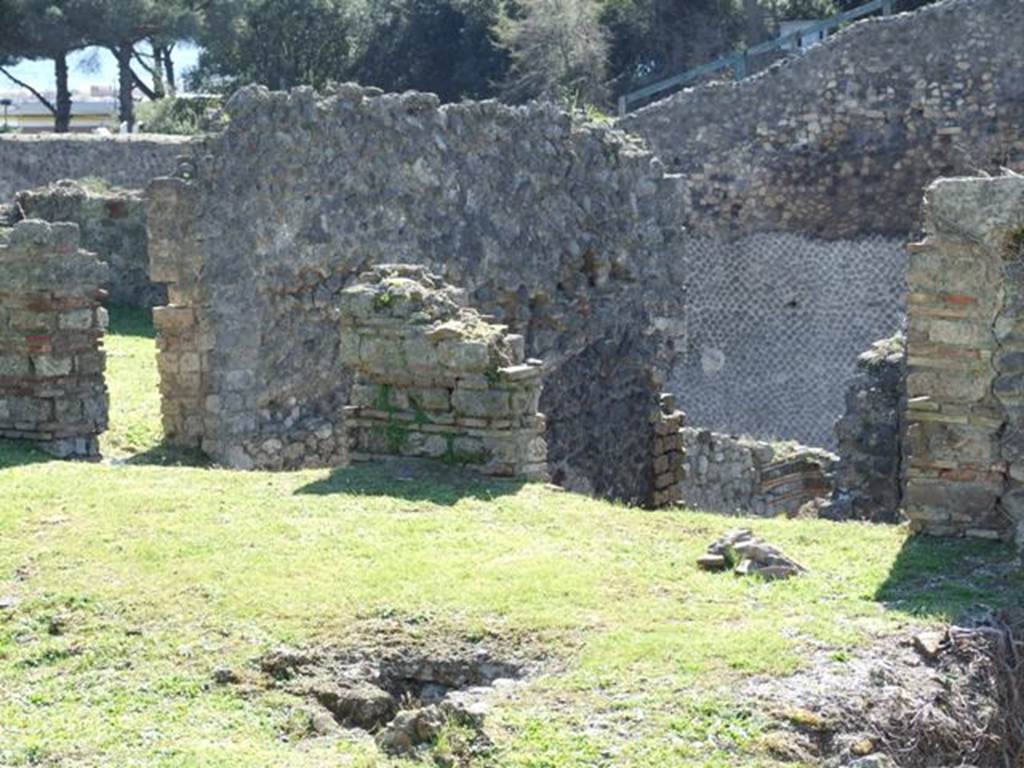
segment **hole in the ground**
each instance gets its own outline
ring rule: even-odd
[[[257,659],[268,683],[303,698],[314,710],[312,729],[323,734],[335,727],[360,729],[372,733],[381,749],[392,754],[410,754],[443,740],[447,750],[466,754],[486,750],[490,742],[482,730],[489,701],[498,689],[507,689],[538,670],[538,658],[494,644],[448,639],[399,643],[393,638],[383,637],[353,645],[305,649],[277,648]]]

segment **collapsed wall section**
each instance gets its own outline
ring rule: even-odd
[[[107,427],[108,400],[104,378],[105,356],[101,346],[107,316],[100,303],[103,293],[100,288],[107,276],[107,266],[79,247],[78,228],[73,224],[50,224],[37,220],[26,220],[0,230],[0,437],[27,440],[55,456],[93,458],[99,456],[98,437]]]
[[[834,472],[838,457],[826,451],[793,443],[773,443],[742,436],[727,435],[700,428],[686,427],[681,432],[688,467],[681,489],[682,502],[699,509],[724,513],[764,516],[794,515],[808,502],[827,496],[832,492]]]
[[[541,409],[549,419],[548,458],[554,470],[600,478],[609,495],[632,497],[636,464],[652,461],[651,434],[626,439],[637,415],[647,426],[681,335],[684,297],[678,288],[682,264],[669,256],[669,243],[678,235],[678,179],[666,177],[652,156],[628,137],[608,127],[578,123],[551,106],[508,107],[488,102],[440,106],[432,94],[393,94],[343,85],[321,97],[306,88],[283,94],[244,88],[228,104],[231,120],[224,134],[212,138],[188,179],[158,180],[152,188],[150,225],[166,233],[151,251],[154,279],[163,281],[160,269],[196,262],[194,289],[183,297],[170,277],[170,306],[181,302],[208,334],[210,348],[200,359],[200,396],[181,397],[183,420],[198,425],[194,436],[212,457],[234,466],[299,466],[326,462],[298,445],[318,429],[341,436],[353,382],[339,343],[337,308],[340,293],[371,265],[397,262],[421,265],[467,292],[468,302],[524,338],[526,354],[546,361]],[[589,410],[579,398],[581,377],[560,375],[584,356],[620,387],[621,404],[611,411]],[[266,456],[267,441],[280,446],[281,458]]]
[[[1024,177],[1010,176],[1001,178],[941,180],[929,188],[926,195],[926,239],[911,247],[909,285],[907,449],[908,459],[905,508],[915,530],[938,535],[964,535],[989,538],[1013,538],[1024,520],[1024,271]]]
[[[109,266],[109,284],[103,287],[108,291],[110,304],[123,306],[150,307],[166,303],[166,288],[150,281],[144,195],[138,190],[122,189],[103,184],[62,180],[47,186],[20,192],[14,197],[21,216],[55,222],[70,222],[78,224],[82,246],[99,255]]]
[[[386,455],[437,459],[465,466],[487,475],[547,479],[544,416],[538,412],[541,388],[541,360],[527,360],[522,336],[507,333],[506,327],[490,322],[465,305],[464,294],[420,267],[408,265],[381,265],[359,276],[357,283],[344,290],[340,297],[342,362],[355,374],[351,405],[345,408],[347,443],[352,460],[363,461]]]

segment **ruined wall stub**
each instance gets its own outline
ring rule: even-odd
[[[169,311],[183,332],[166,341],[158,310],[166,423],[180,442],[198,445],[217,460],[238,467],[319,466],[337,464],[353,382],[339,344],[337,309],[339,294],[373,264],[402,262],[421,265],[467,291],[468,302],[524,338],[527,355],[545,360],[545,378],[540,410],[548,416],[548,461],[554,477],[569,486],[640,501],[651,497],[652,425],[649,418],[685,328],[679,262],[667,247],[680,234],[675,215],[679,179],[665,176],[656,160],[635,141],[609,127],[578,124],[554,107],[539,105],[515,108],[486,102],[440,106],[435,96],[413,93],[397,95],[346,85],[322,96],[304,88],[286,94],[243,88],[227,106],[231,119],[224,134],[211,138],[187,178],[156,180],[150,194],[152,279],[169,284]],[[310,436],[330,433],[334,445],[309,450]]]
[[[915,530],[938,535],[961,535],[1007,539],[1019,534],[1024,515],[1024,178],[1017,176],[997,178],[940,180],[926,190],[926,239],[910,247],[909,289],[907,478],[904,508]]]
[[[706,429],[686,427],[681,432],[687,460],[686,478],[681,489],[683,502],[696,508],[730,514],[769,516],[797,513],[805,503],[831,494],[836,456],[823,450],[792,443],[771,443],[747,437],[716,433]]]
[[[140,191],[62,180],[48,186],[22,191],[15,196],[16,205],[24,217],[56,222],[72,222],[79,226],[82,247],[99,255],[109,266],[108,303],[114,305],[149,307],[166,304],[166,288],[150,281],[144,196]]]
[[[890,338],[880,340],[858,358],[857,373],[847,390],[845,412],[835,425],[840,462],[837,467],[835,491],[826,508],[819,510],[819,515],[835,519],[862,519],[877,522],[897,522],[902,508],[904,417],[906,406],[906,339],[901,333]]]
[[[23,220],[11,228],[0,228],[0,437],[28,440],[57,457],[98,458],[98,436],[106,429],[108,408],[107,392],[103,377],[105,357],[101,344],[107,320],[100,287],[107,277],[107,266],[90,253],[79,249],[79,229],[73,224],[51,224],[37,220]]]
[[[354,375],[351,405],[346,408],[346,431],[351,460],[362,461],[385,455],[431,458],[458,464],[489,475],[547,479],[544,416],[538,412],[542,373],[539,360],[526,361],[524,339],[465,306],[464,294],[420,267],[408,265],[381,265],[358,277],[358,282],[343,291],[339,297],[342,362]]]

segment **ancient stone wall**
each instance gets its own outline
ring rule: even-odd
[[[1008,539],[1019,533],[1024,516],[1024,184],[1024,176],[942,180],[929,187],[926,196],[926,238],[911,248],[909,273],[908,388],[905,510],[915,530],[940,535],[961,535]]]
[[[692,422],[724,431],[793,439],[833,447],[832,423],[843,413],[843,396],[857,355],[872,342],[900,328],[905,309],[905,258],[901,245],[919,229],[921,190],[938,176],[1024,164],[1024,61],[1017,52],[1024,35],[1024,5],[1018,0],[946,0],[913,13],[858,22],[804,54],[739,83],[718,82],[686,90],[625,117],[617,125],[644,138],[672,173],[681,174],[685,188],[680,212],[689,231],[681,248],[689,332],[679,365],[668,382]]]
[[[51,224],[36,220],[25,220],[10,228],[0,228],[0,437],[31,440],[41,448],[60,457],[98,457],[98,437],[107,427],[107,393],[103,377],[105,357],[101,347],[107,312],[100,306],[101,286],[107,276],[107,268],[95,255],[79,249],[78,228],[73,224]]]
[[[551,106],[508,107],[489,102],[439,106],[436,97],[343,86],[323,98],[304,88],[287,94],[245,88],[229,102],[230,126],[196,157],[187,179],[161,179],[150,189],[152,279],[169,283],[169,311],[190,330],[166,342],[158,311],[165,408],[173,439],[200,445],[217,460],[236,466],[279,465],[264,455],[270,438],[284,450],[313,425],[329,424],[334,435],[342,434],[353,381],[339,345],[337,306],[342,291],[371,264],[416,263],[466,289],[469,302],[524,338],[526,354],[546,361],[541,410],[548,416],[548,458],[554,476],[620,498],[649,498],[652,454],[651,414],[685,329],[680,261],[669,254],[670,243],[678,234],[678,179],[665,176],[652,156],[623,134],[603,126],[578,124]],[[320,459],[305,453],[279,464],[292,467]],[[184,360],[199,370],[183,373]]]
[[[716,433],[706,429],[687,427],[681,431],[687,466],[680,497],[684,503],[700,509],[725,513],[764,516],[797,513],[806,502],[829,496],[832,492],[834,467],[838,457],[825,451],[792,443],[772,443],[739,436]]]
[[[523,336],[507,333],[506,327],[487,321],[465,305],[464,294],[416,265],[383,265],[359,276],[358,281],[340,294],[342,364],[355,374],[350,405],[345,408],[347,443],[352,461],[363,461],[386,455],[437,459],[465,466],[488,475],[547,479],[544,416],[538,412],[541,389],[541,361],[526,360]]]
[[[79,226],[81,243],[83,247],[97,254],[110,266],[108,290],[110,304],[144,307],[166,304],[166,288],[150,281],[144,196],[141,191],[115,188],[102,184],[84,184],[63,179],[51,185],[18,193],[15,197],[21,216],[55,222],[73,222]]]
[[[906,340],[901,333],[893,337],[877,342],[857,359],[857,372],[847,392],[845,412],[835,425],[840,459],[836,471],[836,488],[827,509],[818,510],[821,516],[837,519],[862,519],[877,522],[897,522],[902,506],[904,415],[906,404]]]
[[[188,137],[145,134],[119,136],[75,134],[0,135],[0,199],[11,199],[17,192],[47,185],[62,179],[101,179],[112,185],[132,189],[144,189],[151,180],[174,169],[176,157],[188,153],[199,140]]]
[[[920,222],[920,190],[939,176],[989,170],[1024,160],[1024,66],[1017,50],[1024,35],[1024,5],[1017,0],[945,0],[916,12],[860,21],[804,53],[741,82],[718,82],[684,91],[620,119],[619,126],[644,138],[672,171],[686,175],[688,191],[683,203],[689,227],[718,234],[725,228],[742,233],[779,230],[833,238],[856,238],[873,233],[901,238]]]

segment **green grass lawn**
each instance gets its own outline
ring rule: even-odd
[[[983,558],[1010,559],[1011,551],[992,544],[906,540],[903,528],[813,521],[743,520],[812,569],[808,576],[777,584],[704,573],[692,565],[709,541],[740,521],[691,511],[649,512],[568,494],[540,485],[486,482],[445,473],[410,480],[385,467],[269,474],[115,461],[97,465],[51,461],[19,446],[0,443],[0,766],[369,766],[390,764],[367,739],[314,738],[306,733],[294,699],[275,691],[259,692],[211,683],[214,667],[251,668],[253,658],[274,645],[342,642],[379,617],[406,619],[422,633],[525,643],[544,651],[550,666],[510,700],[498,703],[487,724],[497,746],[481,766],[581,766],[772,765],[765,745],[770,719],[738,701],[733,692],[744,677],[760,673],[785,674],[797,668],[809,644],[828,643],[839,654],[882,633],[905,631],[908,625],[945,620],[974,605],[1007,599],[1007,585],[978,567]],[[111,426],[102,447],[112,457],[161,454],[152,329],[142,315],[115,312],[108,341]]]

